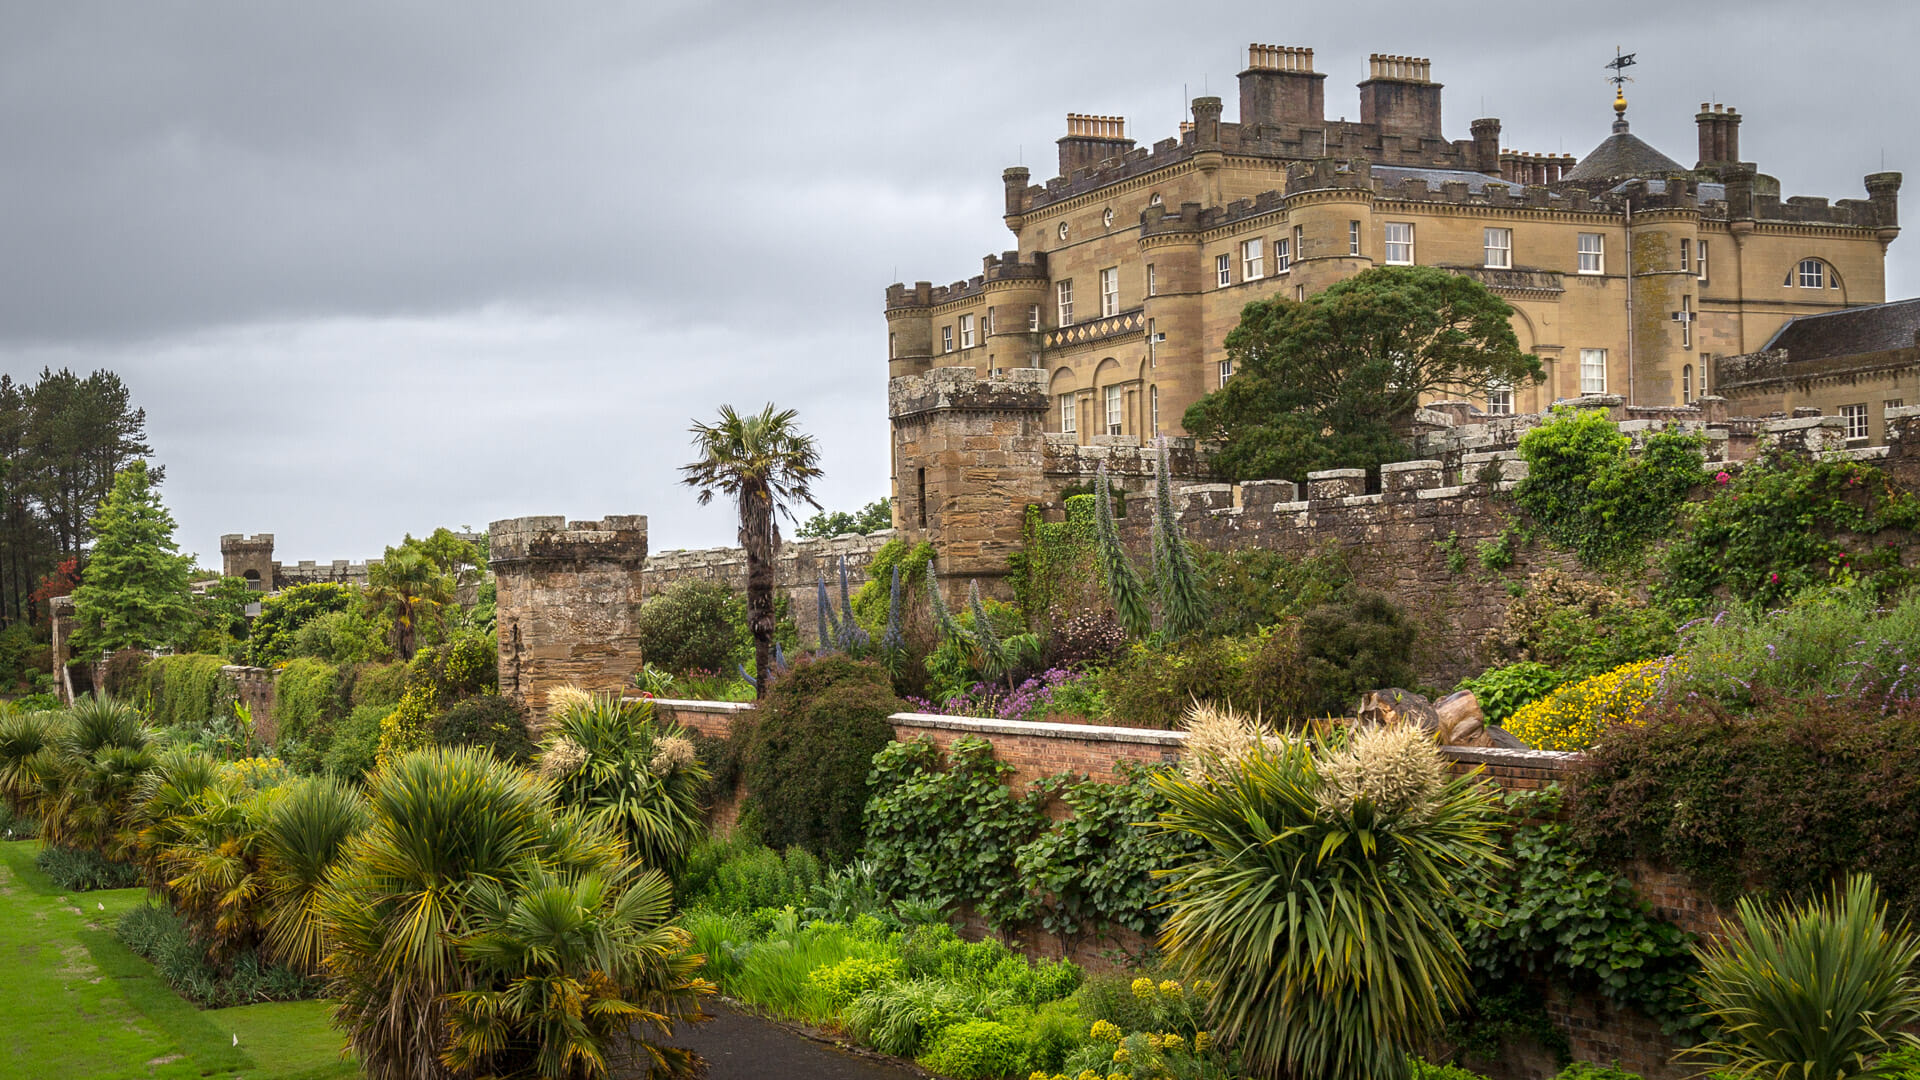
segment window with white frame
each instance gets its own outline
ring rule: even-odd
[[[1869,421],[1866,404],[1841,405],[1839,412],[1845,422],[1848,441],[1866,441],[1869,437]]]
[[[1513,390],[1511,384],[1498,380],[1491,380],[1487,387],[1487,412],[1491,415],[1513,415],[1514,409]]]
[[[1291,259],[1296,260],[1304,258],[1304,230],[1302,226],[1294,226],[1292,232]]]
[[[1231,272],[1231,259],[1229,255],[1223,253],[1216,256],[1216,277],[1218,287],[1227,287],[1232,283]]]
[[[1488,268],[1509,269],[1512,265],[1512,230],[1507,228],[1485,228],[1483,232],[1484,266]]]
[[[1693,365],[1683,365],[1682,374],[1682,394],[1683,404],[1692,404],[1694,399],[1693,390]]]
[[[1895,409],[1903,407],[1903,399],[1888,399],[1883,402],[1883,410]]]
[[[1707,239],[1701,239],[1697,241],[1696,261],[1695,266],[1698,280],[1705,283],[1708,279],[1708,258],[1709,248]]]
[[[1607,385],[1607,349],[1580,349],[1581,394],[1605,394]]]
[[[1157,435],[1160,429],[1159,395],[1157,385],[1149,387],[1149,396],[1151,433]]]
[[[1070,392],[1058,395],[1060,418],[1060,431],[1064,434],[1075,434],[1077,430],[1077,410],[1076,395]]]
[[[975,345],[975,324],[974,315],[966,314],[959,317],[960,345],[961,349],[972,349]]]
[[[1698,395],[1704,397],[1710,393],[1709,384],[1709,376],[1712,369],[1713,354],[1702,352],[1699,356],[1698,387]]]
[[[1282,238],[1275,241],[1275,274],[1284,274],[1290,272],[1293,255],[1293,249],[1288,239]]]
[[[1106,387],[1105,394],[1106,433],[1110,435],[1119,435],[1123,433],[1124,413],[1124,389],[1118,385]]]
[[[1828,275],[1826,265],[1820,259],[1806,259],[1799,262],[1795,271],[1789,274],[1787,284],[1804,288],[1819,289],[1825,287]]]
[[[1676,316],[1680,324],[1683,349],[1691,350],[1693,342],[1692,326],[1694,318],[1690,296],[1682,296],[1681,309]]]
[[[1414,261],[1414,227],[1413,223],[1387,222],[1385,226],[1385,263],[1389,265],[1411,265]]]
[[[1157,280],[1155,264],[1147,264],[1146,268],[1147,296],[1157,296]]]
[[[1248,281],[1257,280],[1265,276],[1264,240],[1260,238],[1252,238],[1241,243],[1242,280]]]
[[[954,349],[954,340],[953,327],[950,325],[942,327],[943,353],[951,353]]]
[[[1059,282],[1056,287],[1058,319],[1057,324],[1060,328],[1073,325],[1073,282],[1069,279]]]
[[[1361,255],[1361,222],[1357,220],[1349,220],[1349,256],[1357,256]]]
[[[1679,241],[1679,268],[1682,272],[1691,270],[1691,240],[1682,237]]]
[[[1231,358],[1224,358],[1219,361],[1218,367],[1219,377],[1219,385],[1223,387],[1233,374],[1233,363]]]
[[[983,323],[983,331],[985,335],[990,336],[996,333],[995,326],[995,308],[988,307],[985,313]]]
[[[1581,233],[1578,237],[1578,272],[1582,274],[1601,274],[1605,273],[1604,248],[1604,238],[1603,234]]]
[[[1119,311],[1118,268],[1105,268],[1100,273],[1101,305],[1102,318],[1117,315]]]
[[[1295,286],[1295,300],[1302,303],[1306,298],[1306,288],[1304,284]]]
[[[1149,364],[1150,369],[1157,367],[1157,346],[1162,337],[1157,331],[1156,325],[1157,319],[1149,318],[1147,322],[1146,341]]]
[[[1028,306],[1028,331],[1037,333],[1041,328],[1041,306],[1036,303]]]

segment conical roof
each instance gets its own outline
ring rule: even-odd
[[[1624,118],[1613,124],[1614,132],[1566,173],[1564,179],[1571,181],[1610,181],[1634,178],[1663,178],[1674,173],[1685,173],[1687,169],[1630,132]]]

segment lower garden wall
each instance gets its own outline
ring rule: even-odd
[[[1144,765],[1178,761],[1186,742],[1185,732],[905,713],[890,716],[896,738],[904,742],[924,735],[943,748],[964,735],[990,740],[997,759],[1014,767],[1010,780],[1020,784],[1062,772],[1080,772],[1100,781],[1119,782],[1115,768],[1123,762]],[[1675,1045],[1653,1020],[1592,994],[1573,996],[1551,987],[1547,999],[1547,1013],[1566,1035],[1575,1059],[1617,1064],[1650,1080],[1682,1080],[1690,1071],[1669,1063]],[[1581,758],[1577,753],[1458,747],[1443,748],[1458,775],[1475,771],[1505,790],[1538,790],[1568,777]],[[1715,932],[1721,911],[1683,875],[1638,862],[1623,869],[1658,915],[1697,935]],[[1031,955],[1068,958],[1097,969],[1111,965],[1110,953],[1139,954],[1152,944],[1147,938],[1128,932],[1102,939],[1064,939],[1036,928],[1008,940]],[[752,714],[752,704],[661,699],[656,704],[661,717],[713,738],[731,736],[735,719]],[[1511,1045],[1502,1061],[1472,1063],[1498,1080],[1534,1080],[1555,1075],[1560,1069],[1544,1048]],[[739,792],[719,798],[712,817],[715,828],[728,829],[737,818]],[[992,932],[983,920],[962,911],[964,929],[976,938]]]

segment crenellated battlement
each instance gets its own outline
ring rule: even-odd
[[[489,526],[490,561],[498,571],[502,564],[557,562],[596,563],[639,563],[647,557],[647,518],[643,515],[616,515],[593,521],[570,521],[560,516],[533,516],[496,521]]]
[[[919,374],[896,377],[889,382],[889,414],[896,422],[905,418],[942,410],[997,411],[1046,411],[1046,372],[1040,369],[1015,368],[984,378],[973,367],[941,367]]]

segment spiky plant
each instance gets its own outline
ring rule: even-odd
[[[157,753],[154,767],[146,776],[132,817],[133,849],[136,861],[146,868],[149,880],[161,881],[160,860],[163,853],[184,838],[182,827],[186,818],[196,811],[198,797],[219,782],[220,766],[211,755],[196,747],[169,747]]]
[[[823,653],[834,651],[839,635],[836,617],[829,602],[828,591],[824,575],[817,577],[816,602],[817,637],[817,650]]]
[[[117,858],[126,855],[131,847],[133,818],[145,777],[155,762],[151,733],[140,714],[130,706],[100,694],[80,700],[66,711],[57,741],[42,752],[34,769],[40,792],[38,810],[42,819],[42,835],[48,844],[86,849]]]
[[[1164,872],[1165,921],[1159,945],[1191,977],[1216,984],[1209,1005],[1213,1023],[1255,1074],[1405,1080],[1409,1050],[1442,1029],[1447,1015],[1468,993],[1467,962],[1455,928],[1461,922],[1460,882],[1482,876],[1502,861],[1494,844],[1501,808],[1476,777],[1459,777],[1419,799],[1376,799],[1365,784],[1349,800],[1329,800],[1323,764],[1305,740],[1261,740],[1196,780],[1170,771],[1152,780],[1170,806],[1156,826],[1188,834],[1205,844],[1195,857]]]
[[[318,902],[323,883],[352,837],[366,827],[368,816],[364,801],[354,788],[331,777],[302,778],[268,808],[258,827],[263,866],[262,926],[266,951],[273,959],[298,970],[318,975],[325,952]]]
[[[904,651],[906,645],[902,620],[902,605],[903,597],[901,568],[897,564],[892,568],[887,619],[881,643],[882,651],[890,657]]]
[[[190,811],[176,819],[177,839],[160,850],[158,862],[164,892],[206,949],[208,960],[219,964],[258,943],[260,902],[265,883],[261,874],[259,823],[264,800],[236,784],[221,781],[201,791],[192,801]]]
[[[856,657],[862,656],[871,646],[871,637],[865,629],[860,626],[851,606],[850,576],[846,558],[841,555],[838,566],[839,582],[840,614],[838,620],[839,644],[841,651]]]
[[[1106,463],[1102,461],[1097,470],[1096,515],[1096,539],[1102,572],[1121,625],[1134,637],[1145,637],[1151,630],[1152,618],[1146,588],[1118,536],[1112,508]]]
[[[970,581],[968,603],[973,625],[970,637],[974,652],[978,655],[980,662],[977,666],[980,670],[991,677],[997,678],[1004,673],[1008,665],[1007,653],[995,630],[984,606],[976,579]]]
[[[1729,935],[1695,947],[1703,968],[1695,985],[1704,1011],[1718,1030],[1715,1038],[1683,1053],[1719,1075],[1741,1080],[1868,1080],[1897,1074],[1887,1051],[1920,1044],[1909,1031],[1920,1022],[1920,941],[1903,920],[1890,925],[1886,909],[1869,875],[1854,875],[1823,898],[1769,909],[1749,898],[1739,899]]]
[[[1157,442],[1157,460],[1152,538],[1154,574],[1165,629],[1176,637],[1190,636],[1204,629],[1208,617],[1206,595],[1201,574],[1183,532],[1173,505],[1169,443],[1163,435]]]
[[[963,637],[963,633],[946,604],[933,563],[929,561],[926,567],[926,582],[930,610],[938,632],[943,639]]]
[[[574,694],[560,695],[551,711],[543,756],[566,754],[568,767],[549,770],[560,803],[603,817],[628,842],[634,855],[645,865],[673,873],[705,826],[699,796],[709,775],[694,756],[683,728],[658,722],[652,701],[624,700],[613,694]]]
[[[15,814],[36,814],[41,792],[40,775],[48,767],[50,756],[57,751],[64,725],[60,714],[48,711],[27,711],[0,705],[0,794]]]

